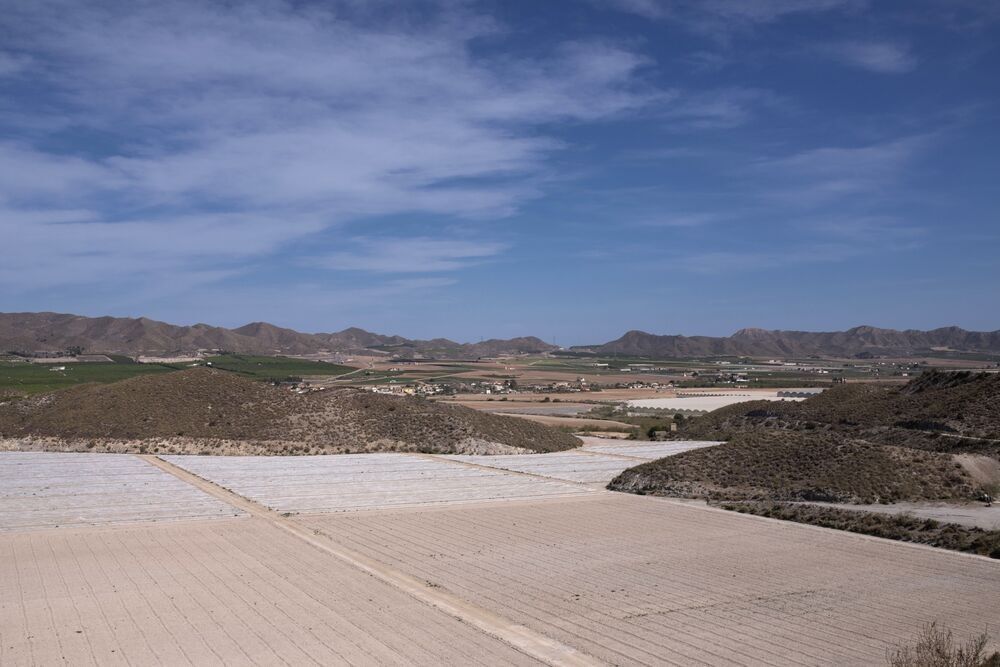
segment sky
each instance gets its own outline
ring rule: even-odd
[[[563,345],[603,342],[634,328],[661,334],[727,335],[742,327],[830,331],[861,325],[923,329],[949,325],[989,331],[1000,327],[1000,5],[980,0],[679,0],[425,1],[0,0],[0,311],[54,311],[233,326],[262,320],[312,333],[355,327],[411,337],[461,340],[532,335]]]

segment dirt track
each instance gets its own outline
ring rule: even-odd
[[[627,461],[620,449],[614,454],[515,456],[535,469],[514,473],[434,456],[353,456],[258,460],[219,466],[209,457],[187,457],[177,462],[280,509],[276,512],[154,457],[96,456],[105,473],[43,498],[66,508],[87,497],[87,484],[121,489],[103,502],[107,515],[121,521],[120,509],[149,496],[147,485],[130,483],[140,473],[156,484],[181,484],[180,503],[171,508],[154,503],[156,525],[140,512],[127,524],[62,528],[62,516],[39,517],[30,530],[11,524],[0,535],[0,664],[360,664],[878,664],[890,644],[909,640],[924,621],[941,620],[961,636],[1000,626],[1000,562],[652,498],[616,494],[548,477],[589,481],[600,475],[591,462]],[[23,493],[49,489],[53,455],[95,466],[89,455],[0,454],[0,475],[24,480]],[[212,507],[218,503],[240,518],[184,519],[188,507]],[[286,516],[282,508],[323,507],[331,501],[345,512]],[[593,446],[652,447],[676,443],[608,443],[594,440]],[[463,498],[461,491],[484,485],[490,492]],[[99,522],[101,502],[94,497],[89,520]],[[634,449],[631,456],[663,455]],[[408,498],[405,509],[389,501]]]

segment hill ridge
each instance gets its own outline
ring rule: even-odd
[[[87,317],[51,312],[0,313],[0,351],[32,353],[80,348],[91,353],[162,354],[190,353],[200,349],[220,349],[238,353],[261,354],[310,354],[322,352],[362,353],[373,349],[402,356],[446,356],[472,358],[554,351],[560,349],[532,335],[462,344],[446,338],[423,340],[374,333],[354,326],[333,333],[304,333],[258,320],[233,329],[200,323],[188,326],[171,324],[148,318]],[[569,348],[576,352],[637,357],[790,356],[862,357],[867,356],[903,356],[943,349],[960,352],[1000,354],[1000,330],[989,332],[969,331],[953,325],[929,330],[898,330],[862,325],[844,331],[822,332],[744,328],[727,337],[663,335],[632,329],[611,342]]]

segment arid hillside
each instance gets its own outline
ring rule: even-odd
[[[727,439],[739,433],[763,430],[835,432],[886,444],[959,453],[966,452],[1000,456],[1000,374],[990,373],[930,371],[901,387],[862,384],[837,386],[801,402],[756,401],[734,404],[688,422],[682,430],[686,438]]]
[[[1000,458],[1000,374],[929,372],[899,388],[870,385],[842,385],[799,403],[758,401],[731,405],[685,423],[679,435],[684,438],[727,440],[724,445],[655,461],[626,470],[608,486],[614,490],[725,501],[777,501],[804,500],[861,503],[936,500],[972,500],[984,492],[996,493],[996,460]]]
[[[856,503],[894,502],[904,500],[970,499],[975,490],[975,484],[963,467],[946,454],[848,440],[833,434],[767,432],[740,434],[723,445],[688,452],[643,464],[625,471],[611,482],[609,489],[635,493],[726,500],[799,500]]]
[[[407,451],[445,453],[502,453],[558,451],[579,446],[579,441],[569,434],[528,421],[415,398],[397,398],[351,389],[300,394],[224,371],[199,368],[168,374],[138,377],[107,385],[84,385],[52,393],[0,402],[0,438],[21,442],[24,448],[52,448],[61,450],[279,454],[384,451]]]

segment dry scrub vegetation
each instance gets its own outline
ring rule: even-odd
[[[724,439],[749,430],[816,431],[840,433],[880,443],[938,451],[989,454],[1000,458],[1000,374],[929,371],[900,388],[866,384],[839,385],[802,402],[755,401],[737,404],[718,410],[684,425],[685,437],[713,439]]]
[[[983,529],[904,515],[896,515],[858,511],[812,505],[803,505],[768,502],[722,502],[719,507],[737,512],[802,523],[890,539],[921,544],[981,555],[1000,559],[1000,531]]]
[[[961,465],[945,454],[854,441],[828,434],[750,432],[740,434],[720,446],[691,451],[637,466],[625,471],[610,483],[609,489],[637,493],[725,500],[802,500],[859,503],[894,502],[904,500],[934,500],[970,497],[975,485]]]
[[[858,503],[934,500],[969,500],[994,487],[992,464],[1000,455],[1000,441],[991,437],[1000,433],[1000,374],[929,372],[899,388],[870,385],[841,385],[799,403],[758,401],[728,406],[696,419],[686,420],[678,436],[687,439],[724,439],[726,444],[644,464],[622,472],[608,487],[620,491],[724,500],[804,500]]]
[[[996,652],[988,655],[986,649],[989,639],[987,631],[969,639],[965,644],[959,645],[954,638],[951,630],[940,627],[935,623],[931,623],[922,629],[918,638],[912,645],[898,647],[887,652],[887,664],[891,667],[1000,667],[1000,653]]]
[[[415,398],[399,398],[350,389],[300,394],[223,371],[198,368],[176,373],[139,377],[107,385],[85,385],[34,397],[0,402],[0,447],[65,451],[231,454],[307,454],[382,451],[409,451],[433,453],[523,453],[557,451],[580,446],[574,436],[528,421]]]

